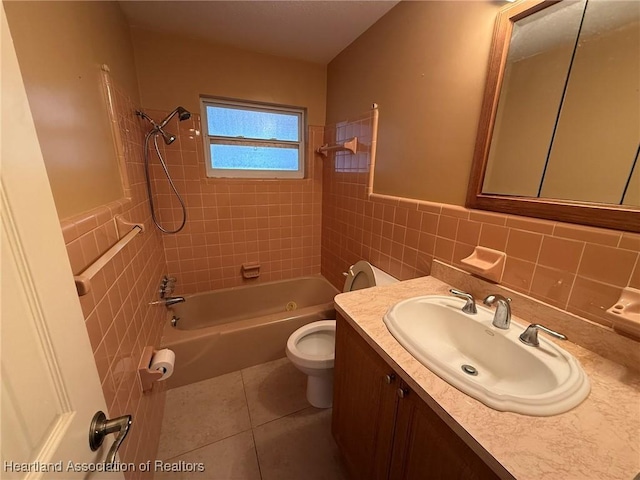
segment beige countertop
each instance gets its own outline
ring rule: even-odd
[[[443,380],[420,363],[399,344],[384,325],[382,318],[389,307],[400,300],[416,296],[434,294],[447,294],[451,286],[433,277],[423,277],[418,279],[338,295],[335,300],[337,309],[367,341],[427,403],[433,406],[436,402],[446,413],[438,412],[463,439],[469,434],[485,449],[478,451],[477,445],[470,445],[491,464],[497,461],[514,477],[520,480],[533,479],[623,479],[630,480],[640,473],[640,374],[571,342],[562,342],[561,346],[577,358],[588,376],[591,384],[591,391],[587,399],[569,412],[551,417],[536,417],[494,410],[461,392]],[[524,325],[532,322],[514,315],[513,320]]]

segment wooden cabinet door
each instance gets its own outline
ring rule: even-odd
[[[388,479],[390,454],[392,448],[397,400],[396,392],[399,382],[391,369],[363,338],[342,318],[338,314],[336,334],[336,348],[334,372],[334,393],[332,427],[333,435],[342,453],[348,468],[354,480]]]
[[[451,480],[455,479],[486,480],[499,478],[477,455],[419,396],[402,385],[407,393],[398,403],[395,435],[389,480]]]

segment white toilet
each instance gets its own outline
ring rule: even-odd
[[[323,320],[310,323],[296,330],[288,339],[286,349],[287,357],[298,369],[308,375],[307,386],[307,399],[312,406],[319,408],[328,408],[332,406],[333,386],[333,375],[336,320]],[[347,292],[397,282],[398,280],[365,261],[359,261],[348,269],[343,292]]]

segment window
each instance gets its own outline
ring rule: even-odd
[[[304,178],[304,145],[305,109],[301,108],[267,105],[238,101],[201,98],[202,119],[208,177],[279,178]]]

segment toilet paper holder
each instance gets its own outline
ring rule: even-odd
[[[138,367],[138,376],[143,393],[151,391],[153,387],[153,383],[159,380],[162,376],[163,372],[156,370],[151,370],[150,367],[152,358],[157,351],[151,346],[146,346],[143,350]]]

